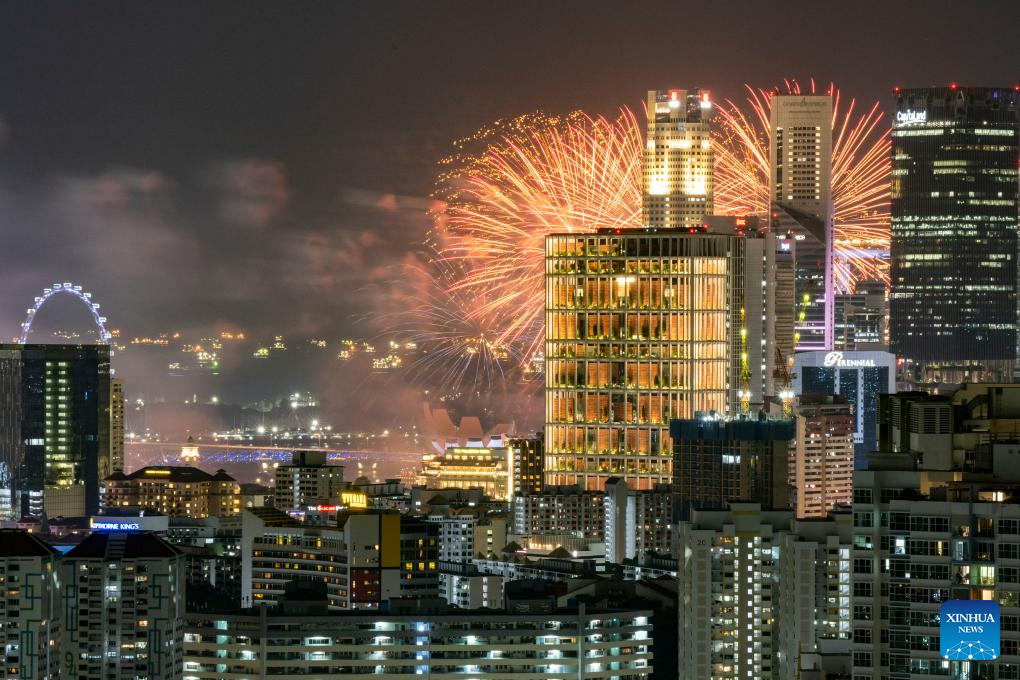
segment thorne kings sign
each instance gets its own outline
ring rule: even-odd
[[[874,359],[844,359],[844,352],[838,351],[827,352],[822,363],[824,367],[849,368],[864,368],[875,367],[876,363]]]

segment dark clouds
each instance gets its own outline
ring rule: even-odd
[[[197,333],[222,327],[243,328],[252,336],[323,334],[332,337],[350,333],[351,317],[367,311],[354,292],[365,284],[393,277],[408,249],[421,241],[428,223],[425,208],[430,202],[359,190],[339,190],[329,213],[298,219],[288,210],[294,197],[284,164],[270,159],[249,158],[213,162],[193,173],[177,177],[158,169],[111,167],[94,174],[61,174],[36,183],[0,179],[0,240],[3,244],[4,286],[0,301],[0,325],[12,336],[27,303],[51,282],[69,280],[82,283],[102,302],[112,324],[131,336],[178,329]]]

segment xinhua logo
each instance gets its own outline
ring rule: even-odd
[[[1000,608],[997,602],[986,600],[948,600],[940,606],[940,635],[941,655],[948,660],[993,660],[998,657],[1000,650]]]

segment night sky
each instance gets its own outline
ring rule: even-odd
[[[15,336],[25,308],[43,287],[57,280],[84,283],[101,303],[112,324],[129,335],[179,329],[199,331],[231,325],[254,335],[357,332],[367,297],[358,293],[366,284],[385,278],[422,237],[436,162],[456,139],[500,117],[532,111],[612,113],[621,104],[639,108],[645,89],[673,86],[706,86],[719,96],[737,96],[744,81],[766,86],[788,77],[834,79],[846,94],[887,103],[893,86],[919,86],[954,81],[978,85],[1012,85],[1020,80],[1020,2],[768,2],[724,3],[548,2],[112,3],[4,2],[0,16],[0,337]]]

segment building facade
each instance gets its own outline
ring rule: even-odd
[[[671,480],[671,448],[668,424],[674,418],[692,418],[696,412],[728,413],[736,404],[741,372],[741,314],[744,292],[744,237],[733,232],[625,230],[621,233],[557,234],[546,238],[546,382],[545,475],[547,485],[579,484],[588,489],[601,489],[610,477],[623,477],[634,489],[648,489]]]
[[[124,381],[118,378],[112,378],[110,382],[111,386],[110,423],[110,450],[111,472],[123,472],[125,459],[125,435],[126,431]]]
[[[382,612],[346,613],[330,616],[258,614],[189,614],[185,642],[184,677],[189,680],[208,680],[224,678],[311,677],[321,678],[372,677],[403,678],[438,677],[468,677],[483,680],[544,677],[553,680],[571,680],[614,677],[623,680],[647,679],[652,672],[650,611],[573,609],[530,614],[495,611],[450,611],[435,606],[419,608],[419,613]]]
[[[796,395],[825,395],[840,394],[852,407],[854,419],[853,438],[855,457],[854,463],[856,470],[866,466],[866,453],[877,450],[878,445],[877,416],[879,394],[896,392],[896,358],[892,353],[877,351],[857,352],[836,350],[832,352],[798,352],[793,359],[793,390]]]
[[[796,321],[795,344],[797,350],[832,350],[834,340],[834,311],[833,212],[831,178],[832,168],[832,97],[825,95],[774,95],[770,98],[770,148],[772,227],[777,233],[789,233],[793,236],[796,264],[795,317]]]
[[[326,451],[294,451],[291,464],[277,466],[275,474],[275,507],[285,511],[301,509],[306,506],[339,501],[341,492],[344,487],[343,478],[344,466],[328,464]]]
[[[153,510],[171,517],[188,517],[193,518],[216,517],[237,514],[241,510],[240,484],[221,469],[213,475],[193,467],[168,466],[148,466],[127,474],[117,472],[104,479],[105,492],[103,499],[104,512],[115,513],[122,508],[140,508]]]
[[[611,479],[606,485],[604,507],[605,524],[603,534],[605,545],[605,558],[608,563],[622,564],[630,559],[641,563],[649,556],[665,556],[673,554],[673,537],[674,495],[672,485],[662,484],[651,490],[635,491],[630,489],[623,479]]]
[[[604,527],[605,495],[603,491],[588,490],[576,485],[546,486],[543,493],[514,497],[512,504],[513,522],[512,527],[514,535],[529,535],[559,533],[567,533],[590,537],[601,537]]]
[[[732,503],[729,510],[693,511],[691,518],[678,524],[679,653],[681,678],[755,679],[823,677],[836,677],[849,671],[849,652],[851,591],[850,578],[850,518],[846,513],[821,521],[798,522],[789,510],[765,510],[757,503]]]
[[[0,356],[6,367],[1,411],[20,418],[17,428],[12,422],[0,432],[6,438],[0,445],[15,496],[16,515],[83,517],[97,512],[100,504],[100,481],[112,472],[110,427],[111,415],[110,348],[106,345],[0,345]]]
[[[954,84],[943,87],[906,89],[895,92],[892,140],[890,350],[907,361],[911,383],[953,384],[972,381],[1011,381],[1016,354],[1017,290],[1018,157],[1020,153],[1017,92],[1012,88],[965,87]]]
[[[852,648],[853,677],[863,680],[904,680],[923,676],[978,677],[992,680],[1020,677],[1020,505],[1006,499],[1016,498],[1016,464],[1012,464],[1012,487],[1000,482],[969,480],[941,485],[923,494],[923,475],[909,466],[855,472],[854,541],[853,549]],[[951,599],[993,600],[999,604],[1001,640],[996,661],[947,661],[940,652],[940,604]]]
[[[422,466],[417,477],[417,483],[430,489],[480,489],[484,495],[497,500],[508,501],[510,497],[511,474],[513,469],[515,453],[513,448],[481,446],[458,446],[448,448],[438,454],[426,454],[422,456]]]
[[[541,432],[534,436],[510,438],[509,447],[511,452],[510,469],[510,481],[508,485],[513,496],[531,493],[540,493],[544,485],[544,437]]]
[[[770,509],[785,509],[791,507],[788,479],[791,442],[795,434],[794,423],[788,420],[740,420],[698,419],[673,421],[672,426],[674,454],[674,511],[680,520],[688,519],[693,509],[724,509],[732,500],[753,500]]]
[[[91,534],[63,557],[60,566],[63,606],[61,651],[63,676],[89,680],[181,680],[183,667],[184,567],[182,552],[154,534],[143,532],[104,532]]]
[[[790,481],[793,504],[798,518],[824,517],[838,505],[849,506],[852,500],[854,460],[853,433],[854,424],[853,407],[840,395],[801,395],[795,407],[795,442],[790,462]]]
[[[14,680],[48,680],[59,677],[64,664],[60,656],[62,612],[58,576],[59,554],[55,549],[27,531],[15,529],[0,529],[0,586],[5,594],[0,600],[0,627],[4,648],[4,659],[0,671],[0,678]]]
[[[703,217],[714,213],[714,155],[710,128],[713,108],[710,92],[696,88],[691,90],[677,89],[648,92],[647,105],[648,118],[643,167],[643,200],[642,223],[647,229],[700,227]]]

